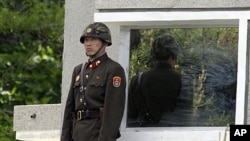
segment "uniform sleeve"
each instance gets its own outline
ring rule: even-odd
[[[61,137],[61,141],[71,141],[72,139],[72,127],[73,129],[72,124],[73,126],[72,121],[72,113],[74,110],[74,96],[73,87],[75,75],[75,68],[74,71],[72,75],[71,83],[65,106],[63,121],[62,128]]]
[[[122,67],[120,66],[112,68],[110,75],[109,73],[106,87],[105,96],[104,111],[102,121],[102,127],[101,127],[99,136],[98,141],[115,141],[119,134],[119,129],[123,115],[125,104],[125,98],[126,80],[124,71]]]

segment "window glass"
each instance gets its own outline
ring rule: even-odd
[[[153,61],[151,53],[152,43],[156,37],[164,33],[173,36],[179,44],[179,52],[176,65],[174,69],[181,74],[181,88],[176,107],[173,112],[164,112],[161,117],[160,124],[151,125],[157,127],[186,126],[224,126],[235,122],[236,89],[237,79],[237,64],[238,42],[238,28],[182,28],[176,29],[173,28],[169,29],[131,29],[130,44],[129,83],[134,75],[138,74],[140,72],[144,72],[153,68],[155,61]],[[127,117],[127,127],[137,127],[141,125],[138,118],[133,118]],[[153,82],[157,84],[162,82]],[[129,113],[130,108],[128,108],[128,113]],[[130,103],[128,100],[128,107]]]

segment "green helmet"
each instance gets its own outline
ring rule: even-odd
[[[164,34],[159,36],[154,40],[154,41],[152,45],[151,51],[151,55],[157,60],[167,59],[168,57],[172,55],[176,57],[177,57],[178,53],[179,53],[178,44],[175,39],[172,36]]]
[[[89,24],[85,29],[81,37],[80,38],[80,42],[84,44],[84,41],[85,37],[95,37],[107,42],[109,47],[112,43],[111,40],[111,36],[109,28],[103,23],[99,22],[96,22]]]

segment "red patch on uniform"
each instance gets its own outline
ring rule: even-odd
[[[119,87],[121,83],[121,77],[117,76],[113,77],[113,86],[115,87]]]

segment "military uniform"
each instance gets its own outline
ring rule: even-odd
[[[62,135],[61,141],[69,141],[72,135],[74,141],[115,141],[119,132],[119,128],[121,120],[123,115],[125,99],[125,89],[126,85],[125,74],[123,68],[117,63],[112,60],[106,54],[94,60],[92,63],[88,63],[84,66],[83,77],[83,87],[84,95],[80,93],[81,87],[80,78],[82,65],[77,65],[74,69],[72,77],[72,81],[66,104],[63,122]],[[81,110],[98,111],[103,107],[103,114],[101,118],[90,118],[82,119],[78,120],[77,112]],[[71,113],[74,113],[75,117],[73,125],[72,126],[72,122]]]
[[[144,72],[140,75],[138,74],[133,77],[130,82],[128,94],[128,126],[161,126],[156,124],[161,120],[163,113],[168,112],[172,112],[175,110],[179,95],[180,95],[181,81],[181,74],[174,70],[171,64],[167,63],[167,60],[170,58],[176,61],[177,51],[178,53],[177,44],[171,36],[163,35],[156,38],[153,44],[152,50],[151,51],[153,56],[157,61],[155,67],[150,70]]]
[[[71,84],[66,103],[65,108],[62,129],[61,137],[61,141],[115,141],[120,135],[119,129],[123,114],[124,110],[125,102],[125,97],[126,81],[125,74],[124,70],[120,64],[110,59],[106,53],[96,58],[95,55],[91,55],[89,61],[85,64],[81,64],[75,67],[72,76]],[[109,46],[112,44],[111,41],[110,31],[106,25],[102,23],[92,23],[85,29],[83,34],[80,39],[80,43],[84,43],[86,37],[92,37],[100,39],[103,43],[99,50],[95,54],[99,52],[103,46],[107,44]]]

